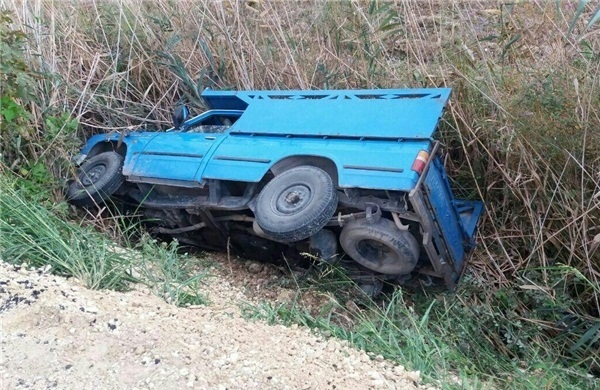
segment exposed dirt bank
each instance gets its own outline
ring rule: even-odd
[[[0,262],[1,387],[6,389],[21,388],[75,388],[104,389],[141,388],[174,389],[187,388],[210,389],[349,389],[381,388],[411,389],[420,388],[418,373],[405,371],[402,367],[381,359],[372,359],[365,353],[351,348],[343,341],[318,337],[302,327],[270,326],[264,323],[245,320],[240,314],[239,303],[248,300],[242,289],[223,279],[213,279],[207,287],[211,302],[208,306],[176,308],[146,291],[117,292],[87,290],[75,281]]]

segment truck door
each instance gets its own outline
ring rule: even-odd
[[[180,133],[170,132],[159,134],[150,141],[143,150],[134,157],[136,161],[130,177],[130,181],[138,181],[155,182],[159,184],[172,184],[190,187],[199,185],[193,180],[203,160],[212,146],[222,136],[218,134],[190,133]]]

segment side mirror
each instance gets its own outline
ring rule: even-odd
[[[184,105],[176,108],[172,115],[173,123],[175,129],[179,129],[184,122],[185,122],[189,115],[189,109]]]

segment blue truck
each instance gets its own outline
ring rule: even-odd
[[[453,290],[464,270],[467,256],[474,246],[476,227],[484,205],[479,201],[454,199],[441,157],[442,147],[433,137],[451,93],[449,88],[416,89],[248,91],[204,91],[202,96],[209,110],[190,119],[187,107],[181,106],[173,113],[173,127],[165,131],[134,131],[94,135],[89,139],[76,159],[78,173],[67,189],[67,200],[76,206],[89,207],[110,200],[133,206],[145,215],[155,233],[175,238],[181,242],[217,250],[230,247],[243,255],[258,259],[287,256],[291,253],[310,253],[326,262],[343,264],[367,288],[386,282],[402,284],[415,279],[439,282]]]

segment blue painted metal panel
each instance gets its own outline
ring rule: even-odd
[[[99,143],[107,141],[111,139],[111,137],[106,134],[98,134],[89,138],[84,146],[81,151],[81,153],[87,155],[91,150],[91,149]]]
[[[463,221],[457,210],[452,192],[442,163],[440,158],[436,157],[432,162],[424,182],[424,191],[432,209],[432,218],[437,223],[450,254],[456,271],[460,271],[465,255],[465,246],[468,248],[473,237],[467,236],[463,225]]]
[[[221,143],[207,163],[206,169],[200,172],[196,179],[216,179],[259,182],[272,165],[285,158],[292,156],[317,156],[330,159],[337,166],[340,188],[358,188],[400,190],[408,191],[414,187],[419,177],[410,168],[419,150],[430,150],[430,140],[410,142],[363,140],[294,138],[260,136],[230,135]]]
[[[454,204],[462,222],[462,226],[464,230],[465,236],[469,238],[468,246],[471,248],[475,246],[475,238],[474,236],[478,221],[483,211],[483,204],[481,201],[461,200],[455,200]]]
[[[142,177],[159,178],[184,181],[193,181],[204,158],[217,139],[224,135],[217,134],[169,132],[167,133],[160,133],[146,144],[145,148],[137,153],[133,169],[126,174]]]
[[[306,100],[302,101],[286,100],[259,100],[252,103],[231,129],[232,133],[301,135],[322,136],[390,138],[414,138],[429,139],[435,130],[444,106],[434,99],[423,99],[403,101],[389,100],[380,101],[374,100],[350,100]]]
[[[296,100],[310,99],[314,100],[341,99],[408,99],[429,98],[437,96],[441,99],[448,100],[451,90],[450,88],[394,89],[374,89],[352,90],[261,90],[239,91],[216,91],[207,88],[202,94],[203,99],[211,109],[233,109],[244,110],[252,101],[264,99],[275,100],[287,99]]]
[[[123,138],[122,141],[127,147],[123,169],[123,173],[126,177],[130,174],[135,164],[136,158],[150,140],[159,134],[155,132],[133,132]],[[118,133],[111,133],[107,134],[100,134],[92,136],[86,143],[81,152],[83,154],[88,154],[97,144],[109,141],[118,142],[122,136]]]
[[[450,89],[446,88],[429,89],[348,90],[322,91],[204,91],[203,97],[211,108],[245,109],[245,113],[231,129],[232,133],[311,135],[388,138],[430,138],[435,130],[450,95]]]

